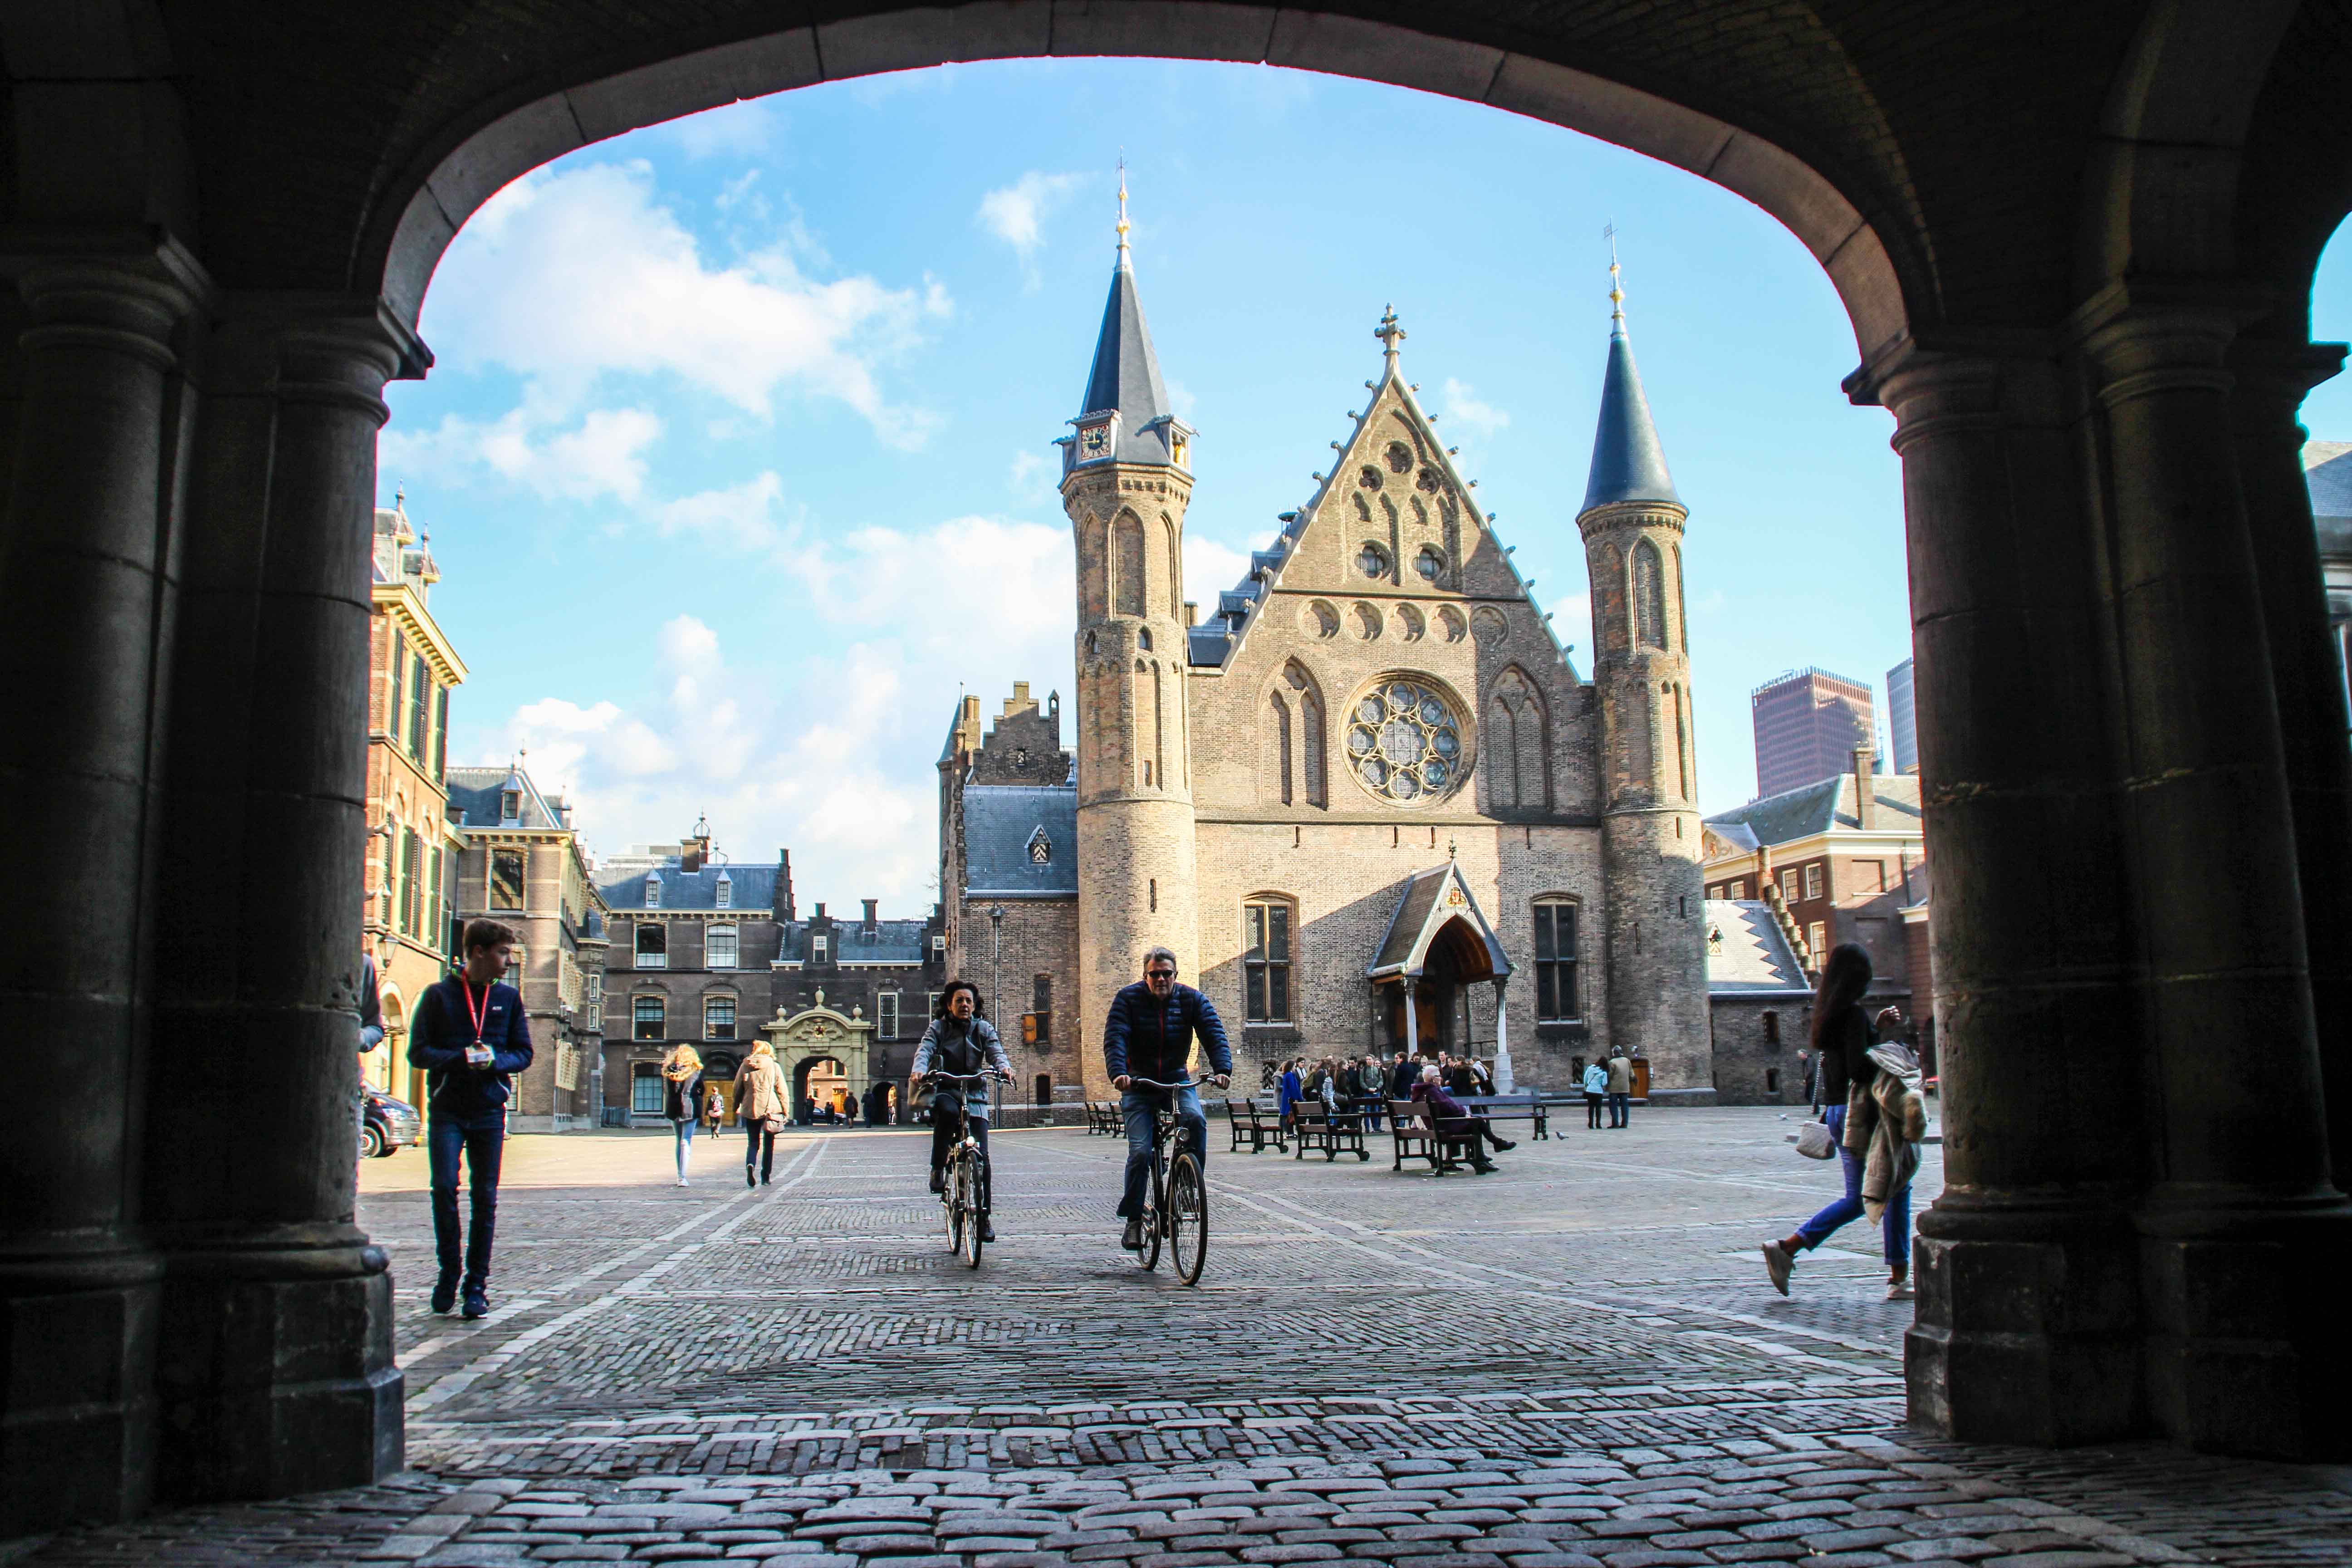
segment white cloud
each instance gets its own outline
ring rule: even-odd
[[[1250,562],[1247,549],[1236,549],[1197,534],[1188,534],[1183,542],[1185,600],[1197,604],[1203,620],[1214,615],[1220,593],[1233,588],[1244,578]]]
[[[486,468],[547,498],[588,500],[608,494],[632,503],[641,498],[646,475],[646,449],[663,434],[660,417],[643,408],[592,409],[572,428],[548,430],[543,422],[552,411],[528,402],[488,425],[448,415],[433,429],[413,432],[389,427],[379,437],[379,468],[389,475],[431,475],[463,483]]]
[[[741,485],[703,492],[667,502],[656,512],[658,527],[665,536],[683,531],[700,534],[712,542],[748,552],[766,552],[785,545],[790,528],[799,522],[796,510],[790,524],[778,518],[784,504],[782,479],[770,469]]]
[[[781,395],[835,400],[859,412],[891,446],[918,447],[933,423],[928,415],[897,405],[883,388],[882,367],[918,343],[926,326],[952,313],[949,295],[936,279],[895,289],[864,275],[823,280],[803,270],[808,249],[787,239],[721,268],[706,262],[696,237],[661,199],[649,165],[639,162],[528,174],[494,196],[471,220],[449,251],[428,302],[428,331],[485,363],[506,366],[534,380],[528,399],[562,409],[585,399],[600,377],[613,374],[673,376],[764,419]]]
[[[1053,478],[1058,465],[1035,451],[1023,449],[1015,452],[1009,468],[1008,486],[1017,498],[1033,504],[1044,503],[1055,494]]]
[[[1087,176],[1075,173],[1051,174],[1031,170],[1010,185],[991,190],[982,196],[974,221],[1013,248],[1024,267],[1026,288],[1034,291],[1042,282],[1034,265],[1035,254],[1043,244],[1045,220],[1087,182]]]
[[[772,100],[758,100],[722,106],[679,119],[666,127],[670,139],[691,158],[698,160],[719,156],[749,157],[772,152],[785,127],[782,107]]]
[[[1449,434],[1465,430],[1469,439],[1477,442],[1488,440],[1511,423],[1507,411],[1477,399],[1469,385],[1449,377],[1444,384],[1441,412]]]

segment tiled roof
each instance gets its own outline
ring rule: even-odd
[[[929,926],[925,921],[879,920],[869,933],[856,919],[831,922],[834,944],[833,962],[844,964],[872,963],[919,963],[924,961],[924,941]],[[809,956],[812,922],[804,920],[787,923],[782,929],[779,957],[786,961],[805,962]]]
[[[665,910],[718,910],[717,889],[723,876],[730,882],[731,910],[772,910],[779,868],[772,865],[745,866],[709,863],[695,872],[684,872],[674,860],[651,867],[607,862],[597,881],[608,906],[615,912],[645,909],[647,876],[659,878],[661,891],[656,908]]]
[[[1076,896],[1076,792],[1075,786],[973,785],[963,790],[966,894],[976,897],[1059,898]],[[1032,842],[1041,829],[1045,835],[1048,858],[1041,863],[1033,858]]]
[[[1622,501],[1655,501],[1680,506],[1627,338],[1622,315],[1613,318],[1600,410],[1586,491],[1579,514],[1606,504]]]
[[[1763,845],[1775,846],[1826,833],[1833,826],[1859,830],[1853,775],[1848,773],[1778,794],[1704,819],[1710,827],[1744,826]],[[1872,776],[1876,810],[1871,831],[1919,831],[1923,826],[1917,775],[1879,774]]]
[[[535,829],[562,828],[563,825],[523,770],[519,768],[460,767],[446,770],[446,786],[450,818],[463,827],[493,828],[504,826]],[[521,814],[518,823],[501,823],[501,796],[510,788],[520,795]]]
[[[1114,410],[1119,415],[1114,458],[1122,463],[1169,466],[1173,460],[1168,421],[1173,415],[1139,302],[1128,247],[1121,244],[1078,416]]]
[[[1780,931],[1769,906],[1760,900],[1708,900],[1704,902],[1707,946],[1706,968],[1709,992],[1717,994],[1809,990],[1801,966]]]
[[[1452,861],[1414,874],[1404,885],[1377,954],[1366,971],[1372,977],[1401,972],[1419,974],[1429,936],[1454,918],[1463,918],[1475,930],[1486,949],[1493,974],[1506,977],[1513,972],[1511,964],[1465,883],[1462,882]],[[1440,899],[1449,885],[1460,887],[1462,897],[1457,908],[1442,907]]]

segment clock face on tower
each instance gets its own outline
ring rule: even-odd
[[[1107,423],[1083,428],[1079,434],[1079,446],[1083,458],[1093,458],[1108,456],[1110,444],[1110,426]]]

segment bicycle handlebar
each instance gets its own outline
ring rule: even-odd
[[[1166,1083],[1130,1075],[1128,1080],[1130,1087],[1168,1089],[1202,1087],[1200,1083],[1188,1079],[1172,1083]]]
[[[992,1070],[980,1073],[961,1075],[934,1070],[925,1075],[927,1079],[942,1079],[959,1082],[976,1082],[993,1078],[1008,1083],[1014,1081],[1010,1076]]]

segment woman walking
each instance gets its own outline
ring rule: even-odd
[[[764,1038],[759,1040],[740,1068],[735,1081],[735,1102],[739,1122],[746,1133],[746,1188],[768,1182],[772,1176],[774,1142],[785,1118],[786,1100],[782,1068],[774,1058],[771,1043]]]
[[[1280,1125],[1286,1136],[1294,1131],[1295,1109],[1303,1096],[1303,1086],[1298,1069],[1299,1058],[1291,1058],[1284,1063],[1278,1084],[1278,1106]]]
[[[1925,1121],[1918,1103],[1916,1062],[1906,1047],[1877,1045],[1878,1034],[1900,1026],[1899,1008],[1887,1006],[1872,1021],[1860,1004],[1874,973],[1866,950],[1847,942],[1833,948],[1823,966],[1812,1012],[1811,1037],[1826,1123],[1843,1168],[1844,1194],[1784,1238],[1763,1243],[1762,1252],[1771,1283],[1785,1297],[1796,1256],[1819,1246],[1839,1228],[1865,1214],[1879,1223],[1889,1276],[1885,1299],[1891,1301],[1913,1299],[1908,1275],[1910,1216],[1909,1184]]]
[[[1580,1082],[1587,1107],[1589,1130],[1603,1130],[1602,1108],[1608,1082],[1608,1070],[1597,1058],[1586,1065]]]
[[[674,1126],[677,1186],[689,1186],[688,1172],[693,1142],[704,1095],[704,1068],[698,1054],[692,1045],[682,1043],[669,1050],[661,1067],[664,1082],[664,1115]]]

